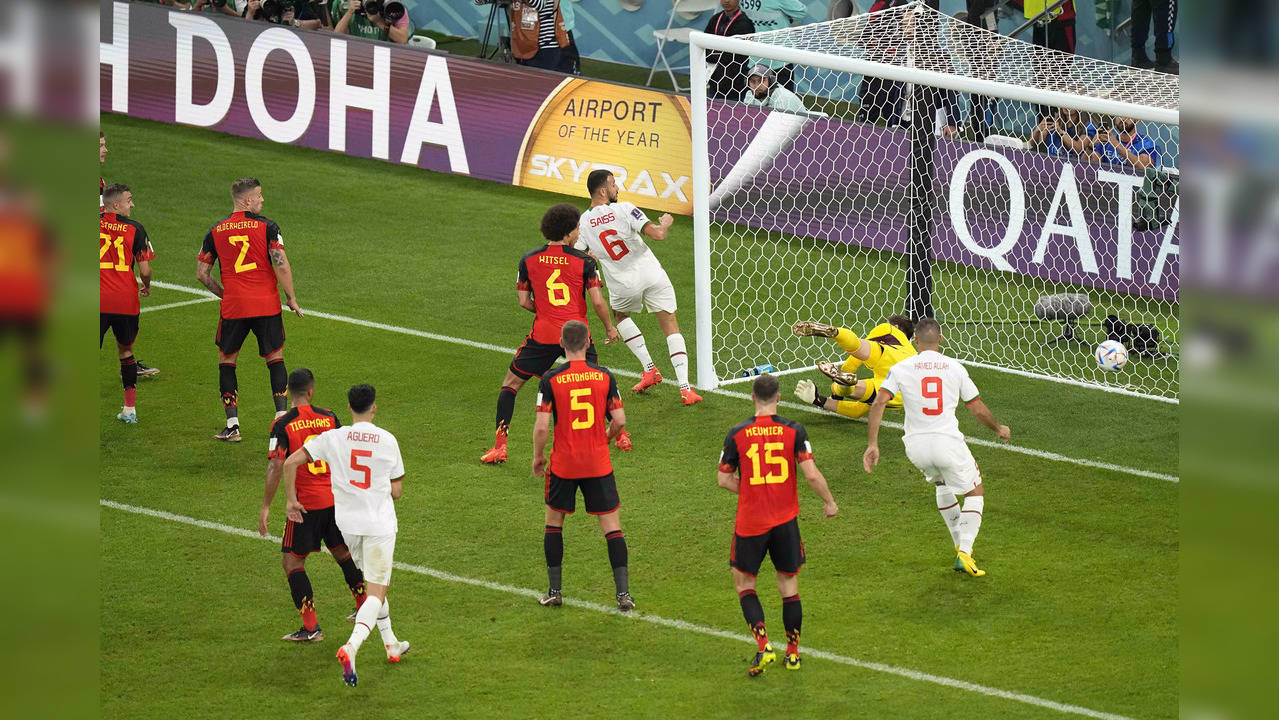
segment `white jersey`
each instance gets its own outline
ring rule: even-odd
[[[575,248],[591,252],[597,258],[611,292],[637,292],[656,282],[668,282],[665,272],[643,238],[643,229],[651,222],[641,209],[628,202],[615,202],[589,209],[582,214],[579,223],[579,237]]]
[[[358,422],[350,426],[329,430],[309,440],[303,448],[312,460],[324,460],[330,469],[337,525],[343,533],[378,536],[396,534],[398,527],[391,491],[391,481],[403,479],[405,472],[397,439],[390,433],[368,422]]]
[[[926,350],[893,365],[879,389],[902,399],[905,416],[904,440],[922,434],[935,434],[963,440],[964,436],[960,430],[955,413],[959,401],[970,402],[978,397],[979,393],[963,364],[934,350]]]

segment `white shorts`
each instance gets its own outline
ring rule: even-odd
[[[966,495],[981,484],[980,470],[968,447],[964,441],[947,436],[931,434],[913,436],[903,440],[907,456],[918,469],[923,472],[927,481],[936,486],[945,486],[957,495]]]
[[[654,313],[660,311],[675,313],[677,308],[675,291],[672,284],[663,270],[645,277],[636,278],[634,284],[609,283],[609,307],[619,312],[630,314],[647,310]]]
[[[366,582],[389,586],[393,562],[393,554],[396,538],[394,534],[373,536],[363,535],[343,534],[356,565],[362,570]]]

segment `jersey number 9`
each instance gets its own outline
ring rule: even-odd
[[[924,377],[921,381],[921,395],[927,399],[935,400],[934,406],[930,407],[924,407],[923,412],[925,415],[932,416],[940,415],[943,411],[942,384],[941,378],[934,376]]]

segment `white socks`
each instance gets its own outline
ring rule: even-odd
[[[371,631],[372,627],[376,624],[382,605],[382,601],[375,597],[370,595],[366,599],[357,612],[356,621],[348,642],[352,647],[357,653],[360,647]]]
[[[958,499],[947,487],[941,486],[936,488],[937,507],[952,537],[952,544],[956,546],[960,545],[960,521],[961,513]]]
[[[389,615],[389,599],[382,601],[380,611],[377,617],[377,626],[380,632],[384,645],[393,645],[399,642],[392,630]]]
[[[226,419],[226,427],[229,429],[238,426],[238,416],[234,416]]]
[[[984,496],[970,496],[964,500],[959,527],[959,550],[970,555],[981,524],[984,505]]]
[[[675,369],[678,383],[681,390],[689,389],[688,374],[688,360],[685,341],[681,333],[675,333],[666,337],[671,361]]]
[[[616,326],[626,345],[642,364],[644,372],[650,372],[655,366],[646,348],[646,344],[642,333],[632,319],[628,318],[619,322]]]

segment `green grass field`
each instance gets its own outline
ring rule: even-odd
[[[641,396],[623,392],[636,450],[614,455],[638,618],[598,611],[613,598],[604,541],[594,521],[579,512],[565,527],[565,594],[595,605],[545,610],[517,590],[543,588],[541,482],[529,473],[533,392],[520,393],[508,465],[485,468],[477,460],[491,442],[497,386],[532,317],[515,305],[514,268],[520,254],[541,243],[535,227],[545,207],[564,198],[460,177],[108,115],[102,121],[111,149],[104,176],[133,186],[137,218],[153,237],[155,280],[196,289],[194,256],[209,225],[229,212],[229,181],[254,174],[264,183],[265,212],[282,227],[306,318],[286,315],[288,367],[309,366],[318,378],[316,402],[348,418],[343,392],[357,381],[378,386],[379,423],[399,436],[407,470],[396,559],[458,578],[397,569],[391,592],[395,629],[415,650],[397,667],[378,662],[375,639],[361,656],[359,688],[344,687],[333,654],[347,635],[350,598],[334,563],[320,554],[308,562],[326,640],[318,646],[285,644],[276,639],[299,625],[279,562],[278,542],[255,537],[271,408],[266,369],[248,351],[238,372],[245,443],[223,446],[209,437],[223,425],[213,341],[217,304],[202,302],[144,312],[136,352],[162,374],[138,383],[139,425],[114,421],[121,391],[114,352],[99,353],[101,498],[221,525],[200,526],[105,505],[101,511],[101,703],[106,717],[320,717],[370,711],[380,717],[608,716],[739,717],[778,711],[797,717],[1050,717],[1092,712],[1135,718],[1169,718],[1178,714],[1178,484],[1077,462],[1107,463],[1170,476],[1178,474],[1177,406],[974,369],[973,377],[1020,449],[1057,454],[1074,462],[975,444],[989,497],[976,555],[989,574],[979,581],[952,573],[953,552],[930,489],[904,457],[896,428],[884,431],[885,459],[872,477],[859,468],[866,426],[791,406],[782,412],[804,422],[842,511],[823,521],[817,498],[801,487],[801,523],[809,560],[800,582],[805,611],[803,646],[837,656],[810,654],[799,674],[777,669],[750,681],[743,661],[753,652],[726,566],[735,498],[715,486],[715,462],[727,428],[752,413],[748,400],[721,392],[685,409],[669,384]],[[658,253],[676,285],[686,337],[693,341],[691,221],[681,217]],[[773,636],[782,637],[780,601],[766,578],[760,592]],[[624,347],[600,346],[602,363],[632,373],[638,364]],[[158,287],[143,309],[198,299],[192,293]],[[668,371],[655,321],[639,317],[659,364]],[[276,497],[270,531],[283,530],[283,500]],[[961,427],[974,438],[990,436],[966,416]]]

